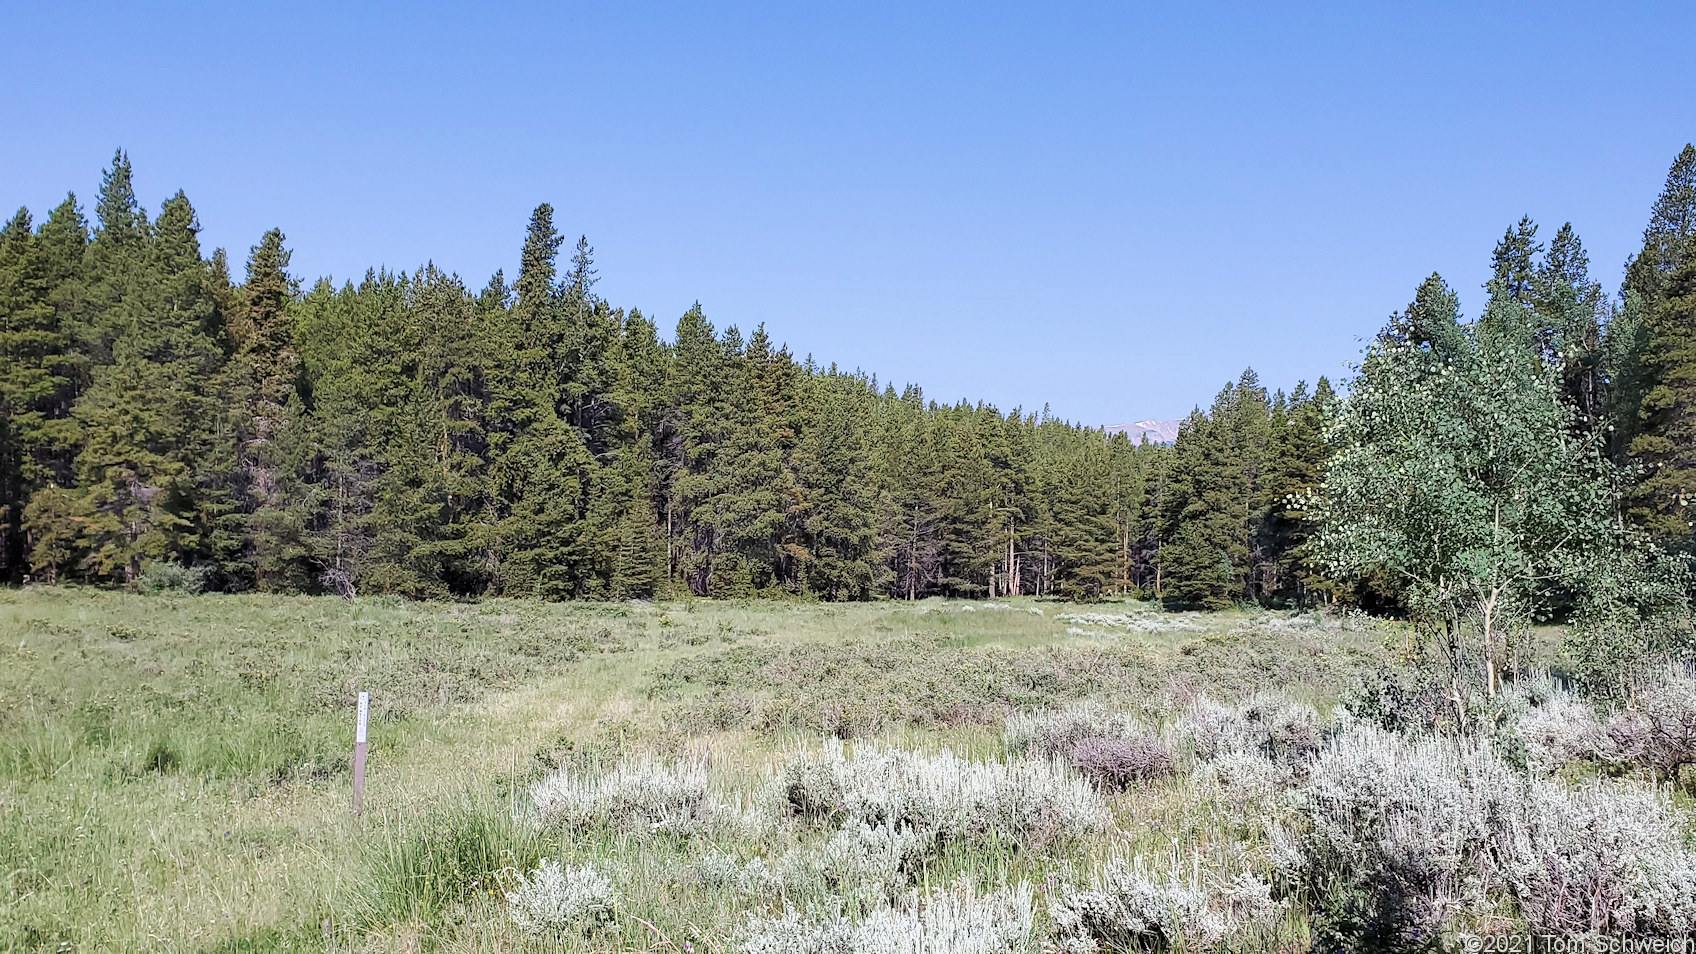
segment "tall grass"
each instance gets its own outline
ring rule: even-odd
[[[1126,604],[969,613],[946,601],[835,606],[717,603],[547,605],[508,601],[469,605],[183,594],[164,586],[154,596],[62,589],[0,590],[0,950],[181,951],[415,950],[738,949],[751,918],[782,918],[788,903],[809,918],[865,917],[911,890],[925,894],[967,876],[982,893],[1023,881],[1033,885],[1033,931],[1047,931],[1049,882],[1086,876],[1106,854],[1215,842],[1221,833],[1258,845],[1254,822],[1176,776],[1101,794],[1114,824],[1067,838],[1025,837],[1043,828],[1018,811],[970,836],[936,840],[915,862],[909,835],[783,822],[765,811],[760,788],[798,748],[832,734],[934,758],[946,748],[970,765],[1002,761],[1005,717],[1094,698],[1151,721],[1204,692],[1229,700],[1249,686],[1281,685],[1315,702],[1335,698],[1378,660],[1379,634],[1346,630],[1271,629],[1239,614],[1195,618],[1196,630],[1103,629],[1107,636],[1070,636],[1056,612],[1145,614]],[[711,748],[715,824],[643,836],[609,825],[540,826],[524,816],[532,787],[562,768],[595,779],[624,762],[675,762]],[[541,937],[514,923],[504,895],[545,859],[605,872],[626,900],[608,933]],[[374,693],[367,817],[348,814],[354,695]],[[719,890],[702,876],[715,853],[768,873],[777,893]],[[885,887],[845,906],[840,885],[870,871],[888,871]]]

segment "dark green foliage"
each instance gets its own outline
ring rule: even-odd
[[[1696,147],[1687,144],[1673,163],[1644,234],[1643,247],[1627,266],[1620,316],[1606,331],[1605,347],[1614,381],[1611,415],[1619,433],[1614,443],[1616,456],[1626,456],[1639,466],[1641,482],[1632,499],[1631,516],[1665,542],[1682,545],[1692,536],[1686,496],[1696,452],[1696,436],[1686,419],[1696,400],[1696,352],[1691,351],[1691,269],[1696,266]]]
[[[248,254],[244,282],[233,285],[224,251],[202,256],[193,209],[180,193],[151,222],[133,190],[129,158],[119,151],[102,183],[92,237],[70,199],[37,230],[22,211],[0,233],[0,481],[0,573],[176,590],[183,579],[218,590],[631,599],[676,594],[828,598],[1053,595],[1092,599],[1158,589],[1162,572],[1182,593],[1207,591],[1201,600],[1290,597],[1295,573],[1253,575],[1245,546],[1255,533],[1257,560],[1289,563],[1299,517],[1280,512],[1277,532],[1263,533],[1274,485],[1305,486],[1316,463],[1283,462],[1257,385],[1218,424],[1222,457],[1169,492],[1170,448],[1133,444],[1039,414],[927,402],[916,386],[899,393],[864,375],[798,361],[764,330],[715,329],[698,306],[682,316],[668,345],[645,316],[615,308],[596,294],[593,249],[580,238],[563,275],[557,261],[563,241],[547,204],[533,212],[515,283],[497,274],[479,294],[434,265],[301,292],[281,230],[269,230]],[[1212,554],[1229,551],[1229,579],[1213,580]],[[1206,525],[1184,532],[1184,507]],[[1307,431],[1298,452],[1321,446]]]
[[[1397,606],[1395,584],[1361,579],[1341,588],[1312,562],[1308,506],[1324,480],[1338,400],[1327,381],[1269,394],[1249,370],[1185,423],[1175,446],[1140,445],[1040,413],[928,401],[922,391],[794,357],[764,329],[716,328],[698,304],[681,317],[668,344],[646,316],[617,308],[597,294],[593,248],[581,237],[564,265],[552,206],[534,209],[514,282],[497,273],[479,293],[431,263],[411,273],[370,272],[359,283],[298,285],[281,230],[269,230],[251,250],[239,285],[222,250],[203,256],[193,208],[179,192],[149,221],[120,150],[102,180],[92,235],[71,198],[38,226],[21,210],[0,232],[0,574],[175,590],[178,577],[218,590],[635,599],[681,594],[835,599],[1040,596],[1092,599],[1147,595],[1199,607],[1373,597]],[[1696,434],[1685,434],[1690,270],[1696,153],[1676,162],[1617,307],[1603,296],[1570,225],[1543,245],[1529,219],[1510,228],[1495,251],[1491,305],[1478,326],[1555,369],[1575,440],[1597,440],[1645,465],[1633,514],[1668,538],[1680,536]]]

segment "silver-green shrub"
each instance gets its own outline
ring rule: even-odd
[[[1696,855],[1687,841],[1688,821],[1654,790],[1616,781],[1580,786],[1514,771],[1492,742],[1406,737],[1361,726],[1334,740],[1312,765],[1306,784],[1291,794],[1301,825],[1278,833],[1280,863],[1306,885],[1324,917],[1346,907],[1352,919],[1407,938],[1430,937],[1468,917],[1518,914],[1534,929],[1548,934],[1608,936],[1682,936],[1696,931]]]
[[[1034,950],[1032,892],[1027,884],[1022,883],[981,894],[967,886],[936,890],[927,895],[912,892],[900,904],[880,906],[857,923],[838,918],[810,922],[791,908],[780,918],[752,921],[741,946],[745,954],[1025,954]]]
[[[567,767],[542,781],[532,791],[532,798],[543,823],[575,829],[597,828],[624,831],[692,831],[707,822],[713,808],[708,795],[706,766],[698,761],[681,761],[669,764],[650,758],[620,763],[604,774],[589,777]]]
[[[1211,761],[1231,752],[1257,752],[1293,772],[1300,771],[1318,750],[1321,739],[1318,713],[1309,706],[1270,692],[1258,694],[1236,705],[1226,705],[1205,697],[1199,698],[1184,711],[1171,728],[1174,739],[1200,762]]]
[[[1592,707],[1572,693],[1561,688],[1548,679],[1531,679],[1515,685],[1502,705],[1510,719],[1509,730],[1525,751],[1527,766],[1543,775],[1554,775],[1571,762],[1597,759],[1604,746],[1603,726]]]
[[[1620,783],[1600,782],[1579,787],[1547,783],[1532,784],[1523,812],[1512,819],[1508,840],[1507,878],[1523,917],[1537,933],[1596,938],[1626,936],[1684,937],[1696,933],[1696,858],[1686,841],[1687,819],[1682,819],[1658,792]]]
[[[1611,716],[1605,728],[1610,754],[1615,761],[1636,764],[1648,769],[1657,780],[1676,779],[1683,766],[1696,764],[1696,672],[1686,665],[1670,665],[1638,684],[1631,705]]]
[[[1130,714],[1096,705],[1082,705],[1045,713],[1018,713],[1008,718],[1003,736],[1011,754],[1063,759],[1090,780],[1110,788],[1121,788],[1170,775],[1174,767],[1170,751],[1159,735]]]
[[[1504,826],[1523,811],[1526,784],[1491,747],[1433,738],[1414,740],[1364,725],[1337,737],[1311,764],[1306,782],[1291,798],[1304,826],[1293,847],[1297,866],[1311,891],[1321,899],[1334,892],[1358,892],[1368,900],[1372,918],[1392,934],[1429,936],[1461,912],[1480,914],[1494,909],[1492,889],[1503,884],[1501,849]]]
[[[1248,932],[1269,930],[1284,908],[1272,900],[1270,884],[1246,870],[1232,877],[1204,876],[1197,867],[1182,872],[1176,863],[1157,873],[1141,858],[1120,858],[1112,858],[1087,889],[1061,891],[1050,904],[1059,949],[1067,954],[1090,954],[1099,950],[1122,951],[1208,950],[1226,944]]]
[[[1073,837],[1106,827],[1110,819],[1105,804],[1093,787],[1055,762],[1024,758],[1006,762],[967,760],[947,751],[934,755],[862,744],[849,755],[840,742],[830,742],[818,751],[796,757],[783,770],[775,787],[779,808],[783,813],[843,823],[853,822],[910,830],[939,843],[999,839],[1039,844],[1058,837]]]
[[[520,875],[518,888],[506,894],[512,919],[521,928],[535,932],[574,930],[589,931],[613,922],[619,898],[609,879],[590,866],[567,868],[555,861],[543,860],[539,868],[527,877]]]

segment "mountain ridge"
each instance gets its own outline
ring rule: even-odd
[[[1181,420],[1157,420],[1151,419],[1138,421],[1132,423],[1104,426],[1103,431],[1108,434],[1124,433],[1134,443],[1140,443],[1145,436],[1152,443],[1168,444],[1176,441]]]

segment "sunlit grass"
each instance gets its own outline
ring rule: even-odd
[[[1084,607],[1017,599],[1005,610],[936,600],[850,605],[748,603],[552,604],[499,601],[468,605],[253,596],[150,597],[63,588],[0,593],[0,949],[117,951],[486,950],[629,947],[726,949],[747,917],[781,914],[776,900],[728,897],[694,883],[690,866],[712,849],[775,859],[824,835],[781,827],[753,840],[722,833],[696,838],[537,828],[524,813],[532,784],[564,765],[595,772],[633,755],[705,755],[717,796],[754,811],[773,767],[828,733],[976,759],[1002,758],[1001,720],[1011,708],[1058,706],[1086,694],[1153,709],[1202,690],[1230,697],[1281,684],[1299,697],[1327,703],[1379,656],[1380,632],[1328,627],[1271,633],[1249,613],[1198,617],[1198,629],[1070,637],[1058,612],[1125,613],[1123,603]],[[1080,876],[1103,852],[1214,844],[1222,831],[1257,838],[1227,804],[1171,780],[1112,797],[1120,832],[1026,850],[952,845],[925,865],[914,886],[944,885],[965,874],[984,885]],[[510,924],[501,891],[540,857],[603,866],[626,899],[611,933],[532,942]],[[354,695],[374,694],[366,816],[349,814]]]

